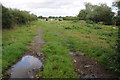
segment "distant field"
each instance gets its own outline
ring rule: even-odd
[[[116,44],[117,36],[117,32],[118,30],[116,26],[112,26],[100,25],[92,23],[87,23],[84,21],[37,21],[33,23],[31,23],[31,24],[15,28],[16,29],[7,30],[3,30],[3,71],[9,67],[14,61],[15,63],[18,57],[19,59],[22,55],[27,49],[27,45],[33,40],[33,37],[34,35],[35,37],[37,28],[42,28],[43,32],[42,37],[43,35],[43,39],[46,43],[43,48],[42,51],[44,54],[45,58],[44,71],[39,73],[38,76],[41,76],[47,78],[51,77],[52,78],[68,78],[73,77],[71,78],[78,77],[76,73],[74,72],[73,65],[69,52],[73,52],[80,51],[84,53],[85,53],[86,56],[90,56],[103,64],[108,68],[112,70],[118,70],[117,67],[117,65],[114,58],[115,58],[116,52],[115,48]]]

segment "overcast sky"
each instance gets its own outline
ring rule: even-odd
[[[111,7],[112,5],[113,0],[0,0],[1,3],[6,7],[11,8],[15,8],[17,9],[30,11],[32,13],[36,14],[38,16],[76,16],[78,14],[80,10],[85,8],[84,4],[86,3],[84,2],[89,2],[93,4],[105,3],[109,6]]]

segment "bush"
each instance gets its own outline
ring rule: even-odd
[[[64,17],[63,20],[79,20],[79,17]]]
[[[37,20],[37,16],[33,14],[30,14],[30,13],[26,11],[22,11],[15,9],[10,9],[3,6],[2,7],[2,27],[5,28],[11,28],[14,26],[12,25],[19,24],[26,24],[30,22],[31,21]]]
[[[12,19],[13,21],[13,18],[11,14],[10,13],[9,9],[4,7],[3,5],[2,8],[2,24],[3,28],[11,28],[13,24]]]

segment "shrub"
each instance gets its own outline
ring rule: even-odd
[[[10,9],[3,6],[2,7],[2,27],[5,28],[11,28],[14,26],[12,25],[19,24],[26,24],[30,22],[31,21],[37,20],[37,16],[33,14],[30,14],[30,13],[26,11],[22,11],[15,9]]]

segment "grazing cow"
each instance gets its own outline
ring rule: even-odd
[[[48,21],[47,17],[46,20],[47,21]]]
[[[62,21],[62,19],[59,19],[59,21]]]

